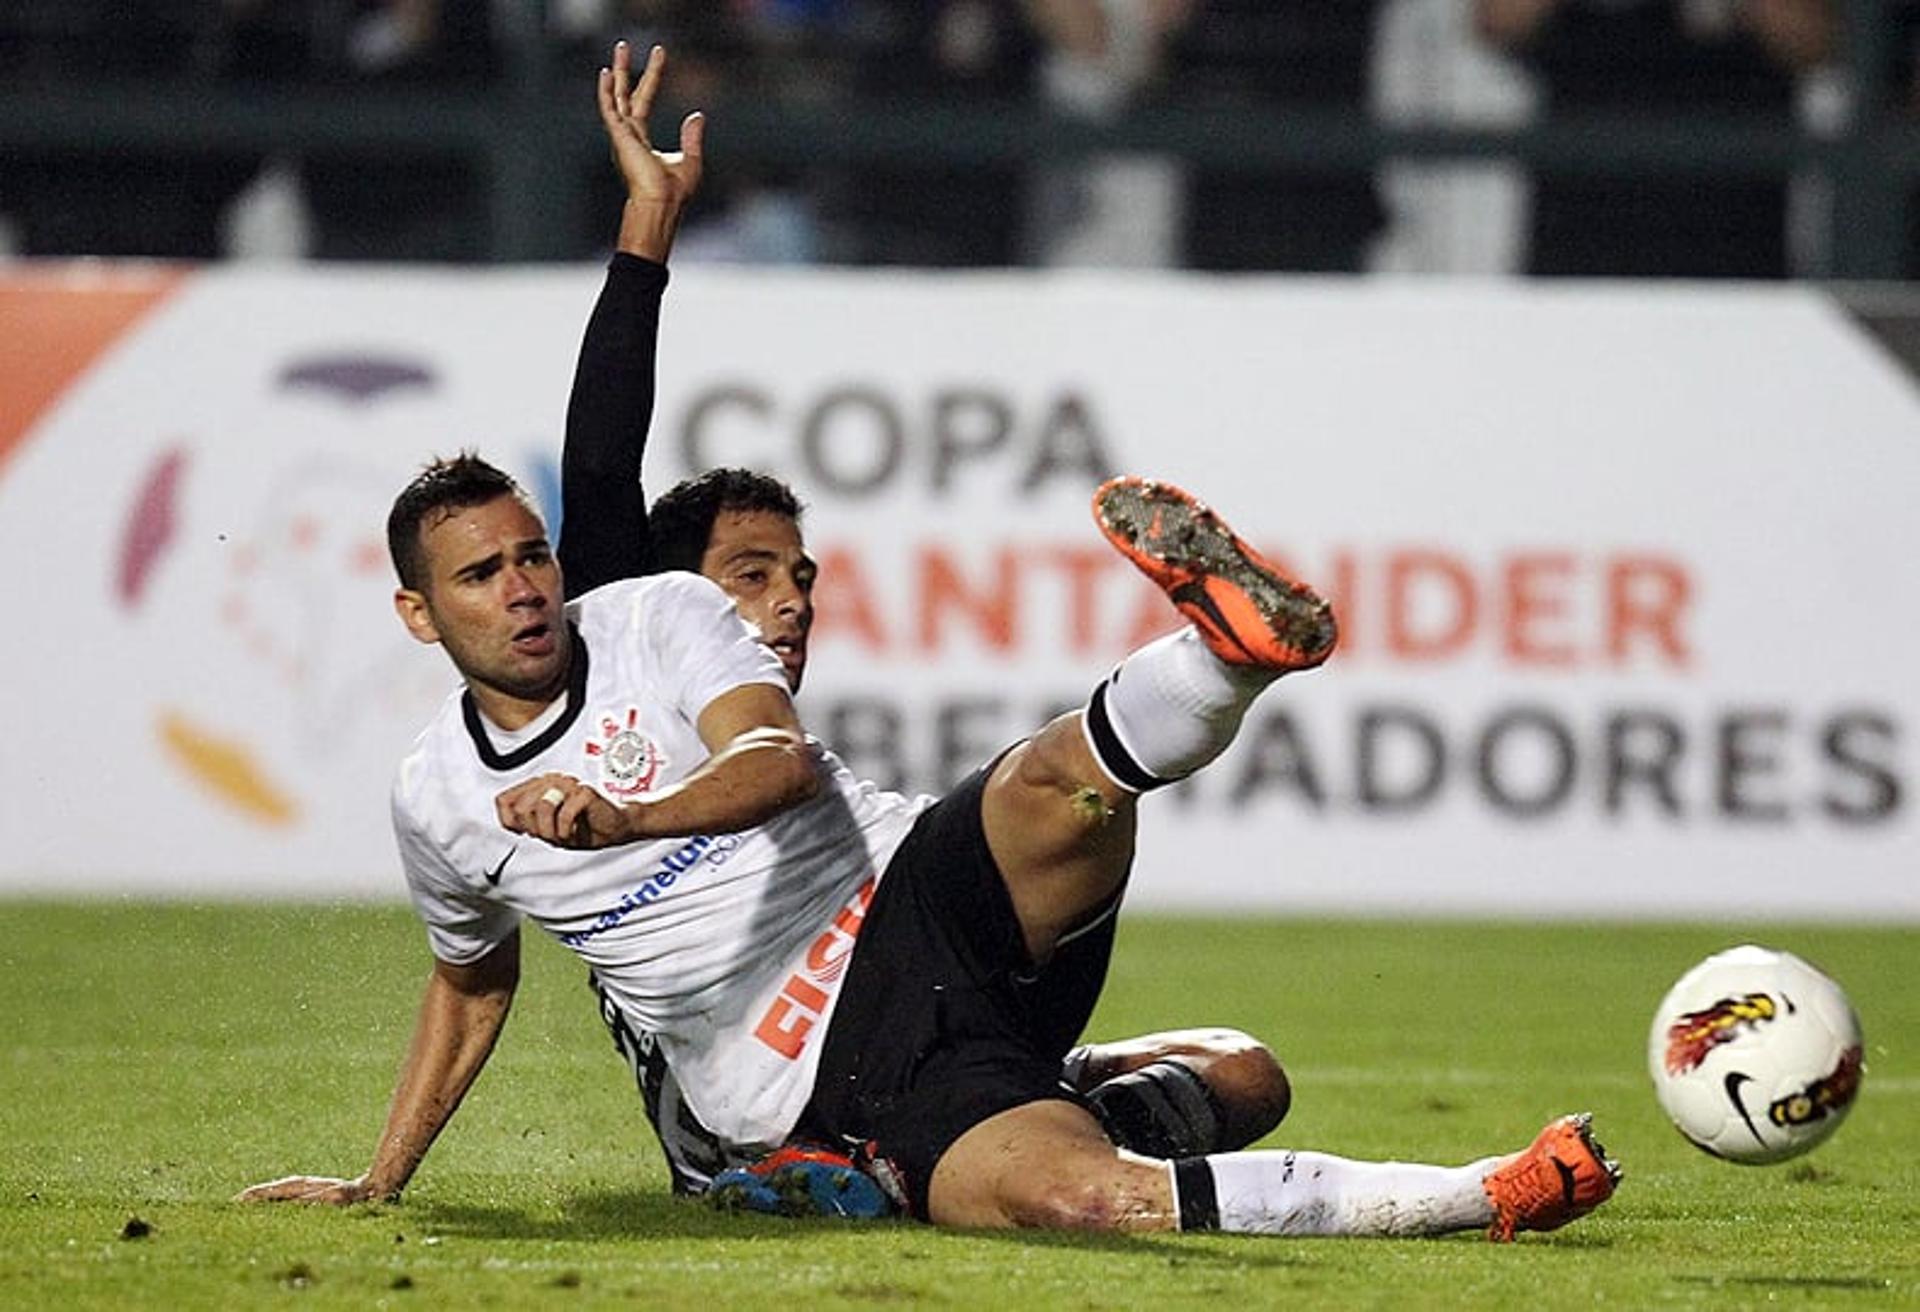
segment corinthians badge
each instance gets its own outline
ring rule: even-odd
[[[637,729],[638,708],[628,708],[623,721],[611,715],[601,716],[599,741],[588,741],[585,749],[588,755],[600,760],[601,790],[614,797],[629,797],[648,791],[665,761],[656,745]]]

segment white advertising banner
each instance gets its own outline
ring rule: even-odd
[[[1916,729],[1920,727],[1920,399],[1904,374],[1815,291],[1145,277],[778,274],[684,267],[667,295],[649,490],[713,464],[750,464],[792,481],[824,572],[803,716],[862,773],[890,786],[935,792],[1086,693],[1127,648],[1172,626],[1171,609],[1095,535],[1086,500],[1107,473],[1136,471],[1187,485],[1336,602],[1344,643],[1325,669],[1284,679],[1257,704],[1235,748],[1198,778],[1144,804],[1133,905],[1391,913],[1920,920]],[[472,446],[513,470],[552,511],[565,395],[598,270],[210,272],[181,277],[0,275],[0,542],[10,563],[0,891],[292,897],[399,895],[384,799],[393,763],[453,680],[440,653],[413,644],[392,614],[383,529],[389,499],[426,457]]]

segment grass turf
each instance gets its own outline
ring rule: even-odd
[[[1295,1080],[1295,1110],[1271,1142],[1353,1156],[1455,1162],[1522,1145],[1550,1114],[1587,1107],[1629,1175],[1614,1203],[1571,1228],[1502,1248],[1469,1236],[1423,1241],[1284,1240],[1221,1236],[1084,1237],[946,1233],[900,1221],[861,1225],[721,1215],[667,1196],[664,1169],[627,1076],[600,1030],[576,963],[553,944],[531,941],[517,1011],[490,1066],[401,1203],[340,1211],[231,1204],[243,1185],[293,1171],[354,1175],[371,1151],[428,963],[423,942],[406,909],[0,903],[0,1305],[592,1306],[640,1302],[668,1308],[931,1306],[1049,1308],[1240,1306],[1920,1306],[1920,1005],[1914,987],[1920,932],[1902,930],[1205,921],[1142,917],[1126,921],[1094,1038],[1202,1023],[1237,1025],[1272,1042]],[[1789,947],[1823,964],[1845,983],[1868,1029],[1868,1072],[1859,1104],[1837,1138],[1800,1162],[1753,1170],[1717,1163],[1685,1144],[1662,1120],[1642,1071],[1646,1023],[1664,987],[1697,958],[1745,937]]]

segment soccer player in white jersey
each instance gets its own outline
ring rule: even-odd
[[[627,193],[615,249],[583,338],[569,401],[561,466],[561,499],[565,530],[557,551],[571,598],[610,582],[671,568],[701,573],[720,585],[778,659],[796,694],[805,675],[816,566],[804,543],[800,502],[786,485],[753,470],[718,469],[679,484],[647,508],[640,479],[653,408],[655,364],[668,257],[680,216],[701,181],[700,153],[655,150],[645,128],[665,71],[665,53],[655,48],[636,84],[627,46],[615,46],[602,122]],[[1272,1051],[1241,1031],[1215,1027],[1172,1031],[1072,1048],[1061,1076],[1088,1100],[1118,1145],[1168,1158],[1245,1147],[1279,1125],[1290,1105],[1290,1087]],[[714,1196],[722,1205],[808,1212],[821,1205],[835,1214],[885,1211],[886,1201],[872,1185],[848,1179],[851,1161],[823,1145],[795,1145],[724,1178]],[[633,1071],[681,1192],[706,1191],[717,1156],[681,1118],[677,1083],[660,1049],[641,1045],[597,983],[603,1020]],[[1083,1033],[1105,977],[1114,939],[1114,919],[1108,915],[1058,948],[1031,990],[1057,1013],[1057,1040],[1068,1043]]]
[[[747,1160],[800,1134],[849,1147],[912,1215],[943,1225],[1320,1234],[1430,1234],[1483,1227],[1496,1238],[1563,1225],[1611,1196],[1617,1176],[1577,1115],[1552,1121],[1528,1149],[1456,1167],[1359,1162],[1309,1152],[1249,1151],[1154,1161],[1115,1147],[1085,1104],[1058,1084],[1060,1052],[1046,1050],[1016,983],[1124,890],[1140,796],[1200,769],[1228,746],[1250,704],[1284,674],[1320,664],[1335,645],[1334,619],[1323,600],[1280,574],[1194,498],[1166,485],[1119,478],[1095,493],[1095,519],[1106,538],[1164,590],[1190,626],[1129,655],[1077,710],[1009,748],[940,801],[885,794],[859,782],[801,731],[780,666],[711,581],[681,572],[607,585],[569,604],[541,521],[506,475],[472,456],[432,464],[397,499],[388,523],[400,618],[416,640],[442,645],[464,681],[400,767],[392,813],[407,878],[437,961],[373,1163],[355,1180],[290,1176],[242,1197],[341,1202],[398,1195],[485,1062],[518,980],[519,922],[529,919],[583,957],[636,1033],[668,1054],[687,1105],[730,1159]]]

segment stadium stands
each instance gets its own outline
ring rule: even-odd
[[[1802,99],[1853,104],[1851,114],[1803,113],[1794,131],[1760,111],[1532,117],[1522,71],[1476,46],[1465,0],[1394,0],[1382,5],[1368,105],[1287,94],[1288,79],[1336,77],[1303,60],[1336,47],[1303,35],[1311,6],[1271,8],[1265,27],[1223,3],[1157,7],[1134,0],[770,0],[721,6],[674,0],[299,0],[281,4],[19,0],[0,9],[0,208],[9,248],[20,254],[209,257],[236,250],[229,212],[268,161],[270,180],[296,178],[309,229],[294,245],[316,258],[483,261],[590,258],[604,239],[605,171],[578,75],[613,32],[666,43],[690,72],[675,87],[713,112],[726,165],[689,228],[688,253],[754,261],[1007,265],[1040,259],[1031,183],[1092,159],[1148,159],[1172,166],[1176,205],[1160,258],[1228,267],[1315,267],[1299,248],[1204,257],[1179,237],[1178,182],[1231,172],[1255,179],[1490,164],[1594,176],[1767,177],[1796,183],[1793,272],[1858,279],[1903,277],[1911,268],[1907,195],[1920,173],[1920,130],[1904,105],[1912,5],[1905,0],[1836,0],[1833,48]],[[1078,55],[1070,74],[1096,86],[1097,113],[1061,99],[1060,61]],[[1459,270],[1459,255],[1430,239],[1395,267]],[[1045,222],[1072,221],[1098,192],[1081,186],[1049,200]],[[1192,57],[1234,22],[1235,68]],[[1420,225],[1418,186],[1388,196],[1392,223]],[[1142,15],[1191,9],[1181,29],[1141,34]],[[1493,224],[1500,215],[1476,200],[1453,227]]]

